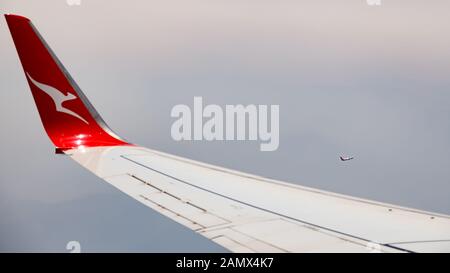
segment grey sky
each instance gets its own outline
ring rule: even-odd
[[[450,22],[448,1],[430,1],[385,0],[380,7],[368,7],[364,0],[342,1],[286,1],[226,0],[140,1],[82,0],[81,6],[68,6],[64,0],[40,1],[0,0],[1,13],[17,13],[30,18],[109,125],[120,135],[133,143],[198,160],[282,180],[331,191],[442,213],[450,214]],[[42,127],[5,21],[0,19],[0,147],[2,154],[0,171],[0,251],[64,251],[67,241],[79,240],[84,251],[225,251],[220,247],[136,202],[82,168],[70,159],[53,154],[53,148]],[[169,135],[172,119],[169,112],[175,104],[193,104],[193,96],[202,96],[206,104],[280,104],[280,147],[276,152],[260,153],[258,143],[238,142],[174,142]],[[356,160],[343,164],[337,160],[340,153],[355,155]]]

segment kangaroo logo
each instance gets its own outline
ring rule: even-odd
[[[69,92],[66,96],[59,90],[51,86],[38,82],[31,77],[28,73],[26,73],[28,78],[30,79],[33,84],[44,92],[51,97],[56,107],[56,111],[59,112],[65,113],[73,116],[81,120],[87,124],[89,124],[86,120],[76,113],[62,106],[62,103],[66,101],[73,100],[77,98],[76,96],[70,93]]]

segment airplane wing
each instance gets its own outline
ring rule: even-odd
[[[59,153],[64,153],[96,175],[136,200],[233,252],[450,252],[450,217],[446,216],[332,193],[282,182],[239,172],[167,154],[129,143],[111,131],[32,24],[29,19],[15,15],[5,15],[28,82],[45,130]]]

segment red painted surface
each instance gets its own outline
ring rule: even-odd
[[[5,15],[13,39],[29,85],[36,104],[44,127],[49,137],[56,147],[65,149],[83,146],[88,147],[101,146],[128,145],[128,143],[111,135],[99,125],[79,96],[45,46],[41,41],[32,26],[30,20],[24,17],[16,15]],[[43,89],[38,87],[27,75],[27,74],[38,83],[52,87],[61,98],[67,97],[60,105],[63,112],[57,110],[57,102],[48,94]]]

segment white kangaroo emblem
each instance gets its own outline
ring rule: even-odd
[[[51,97],[56,107],[56,111],[59,112],[65,113],[73,116],[81,120],[87,124],[89,124],[86,120],[76,113],[62,106],[62,103],[66,101],[72,100],[77,98],[76,96],[70,93],[66,94],[65,96],[62,92],[55,88],[51,86],[38,82],[31,77],[28,73],[26,73],[28,77],[35,86],[36,86],[44,92]]]

